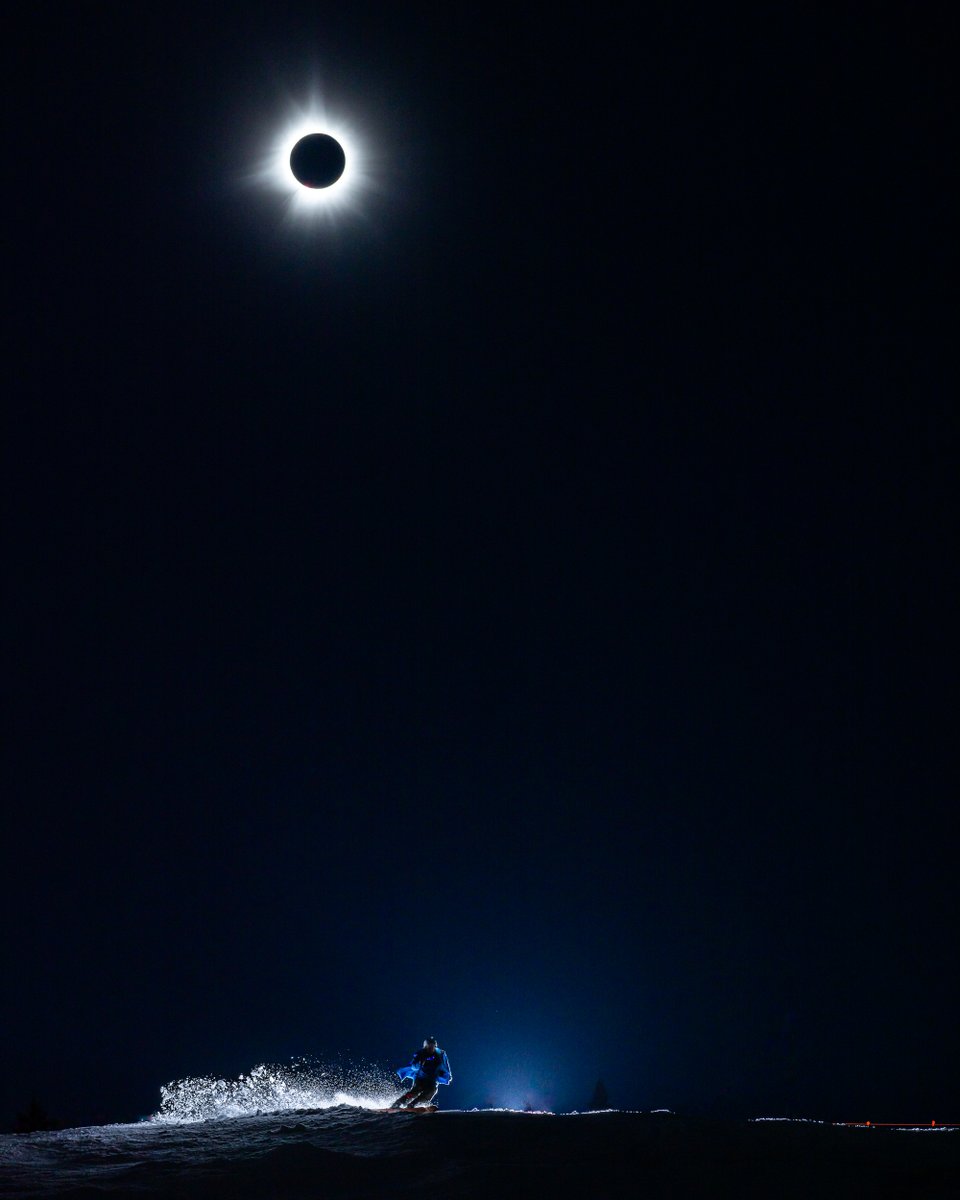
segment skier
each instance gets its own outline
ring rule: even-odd
[[[453,1079],[447,1055],[438,1045],[435,1037],[426,1037],[422,1048],[414,1054],[409,1065],[398,1069],[397,1074],[401,1080],[413,1079],[413,1086],[393,1103],[395,1108],[427,1106],[431,1104],[437,1094],[439,1084],[449,1084]]]

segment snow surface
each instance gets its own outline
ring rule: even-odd
[[[295,1110],[190,1121],[171,1117],[139,1123],[0,1137],[0,1196],[80,1200],[163,1197],[297,1200],[301,1198],[430,1197],[434,1200],[570,1197],[777,1197],[922,1197],[926,1200],[954,1200],[960,1192],[960,1133],[933,1138],[905,1138],[894,1130],[845,1129],[813,1122],[715,1122],[690,1120],[668,1113],[529,1114],[506,1111],[443,1111],[433,1114],[386,1113],[370,1106],[340,1104],[316,1110]]]

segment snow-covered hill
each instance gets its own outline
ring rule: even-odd
[[[203,1198],[355,1198],[428,1196],[437,1198],[578,1197],[874,1197],[890,1195],[937,1200],[960,1195],[960,1133],[846,1129],[815,1123],[690,1121],[674,1115],[612,1112],[563,1115],[490,1111],[397,1114],[345,1104],[318,1111],[297,1111],[192,1122],[149,1122],[0,1138],[0,1196],[79,1200],[164,1197]]]

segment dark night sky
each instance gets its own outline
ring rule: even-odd
[[[68,1121],[129,1117],[156,1109],[161,1082],[308,1054],[402,1061],[429,1031],[448,1048],[457,1080],[445,1103],[584,1103],[600,1075],[617,1105],[880,1120],[955,1118],[959,1066],[953,765],[956,427],[947,354],[952,28],[937,7],[698,7],[506,6],[268,4],[19,6],[8,194],[16,295],[4,444],[6,661],[1,1126],[34,1096]],[[289,222],[285,197],[245,180],[318,79],[331,106],[363,130],[372,187],[333,223]]]

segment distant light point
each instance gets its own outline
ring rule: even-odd
[[[346,163],[345,153],[340,143],[327,133],[311,133],[299,139],[290,153],[290,169],[297,181],[306,187],[314,189],[326,188],[337,182],[343,173]]]

